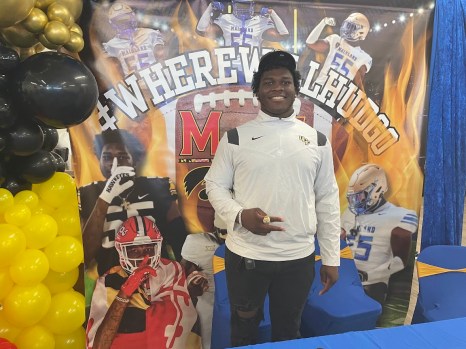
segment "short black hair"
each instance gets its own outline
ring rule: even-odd
[[[131,155],[135,164],[139,164],[145,155],[145,149],[144,147],[137,137],[134,136],[127,131],[122,129],[118,129],[114,130],[108,130],[104,131],[100,134],[96,135],[94,139],[94,151],[100,160],[103,147],[108,144],[112,143],[116,143],[124,145],[127,148]]]

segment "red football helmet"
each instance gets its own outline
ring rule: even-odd
[[[119,253],[120,263],[124,270],[131,274],[140,264],[146,256],[150,257],[148,265],[155,269],[159,263],[160,259],[163,238],[159,230],[153,221],[146,217],[139,216],[135,216],[125,220],[117,232],[115,240],[115,247]]]

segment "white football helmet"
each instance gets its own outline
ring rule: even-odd
[[[387,177],[384,170],[380,166],[373,164],[367,164],[356,170],[351,177],[348,185],[347,194],[347,199],[349,204],[349,208],[352,213],[356,215],[366,214],[372,208],[378,204],[383,197],[383,194],[388,191]]]
[[[251,18],[254,14],[254,1],[252,0],[232,0],[232,9],[233,15],[239,19],[243,20],[247,20]]]
[[[109,21],[112,26],[117,33],[118,36],[129,36],[133,34],[137,27],[137,20],[136,15],[130,6],[124,3],[118,2],[113,4],[110,8],[108,13]]]
[[[149,258],[148,265],[155,269],[158,265],[160,258],[163,238],[159,230],[153,221],[146,217],[138,216],[134,216],[123,222],[116,234],[115,241],[115,247],[118,252],[121,266],[126,272],[130,274],[137,269],[146,256]]]
[[[346,40],[352,42],[360,40],[364,40],[369,32],[370,26],[369,22],[366,16],[360,13],[352,13],[344,21],[340,29],[340,36]]]

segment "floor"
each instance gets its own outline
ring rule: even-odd
[[[411,324],[412,317],[416,303],[418,291],[418,282],[416,272],[416,268],[414,268],[414,274],[412,286],[411,291],[411,296],[408,310],[407,315],[405,321],[405,325]],[[466,202],[465,206],[463,218],[463,224],[462,245],[466,247]],[[421,207],[420,217],[421,217],[419,228],[419,232],[423,231],[422,230],[422,222],[423,212]],[[416,251],[420,251],[420,238],[418,238],[418,243]]]

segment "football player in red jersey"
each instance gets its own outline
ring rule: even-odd
[[[207,282],[202,274],[197,273],[187,279],[180,264],[176,262],[161,258],[162,236],[154,222],[147,217],[135,216],[125,221],[118,230],[115,239],[115,246],[119,256],[119,265],[111,269],[98,279],[93,295],[91,309],[87,329],[87,348],[136,348],[140,349],[151,348],[161,348],[186,349],[186,341],[197,316],[191,297],[202,293]]]

